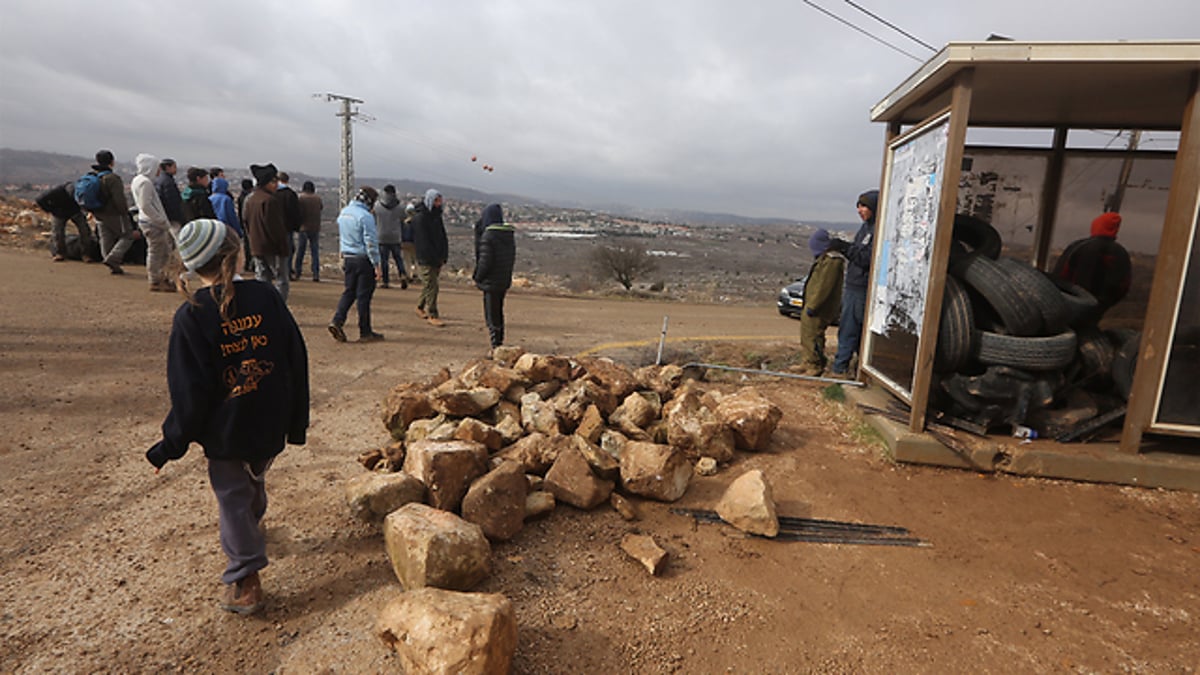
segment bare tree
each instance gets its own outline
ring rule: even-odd
[[[639,277],[655,270],[657,266],[656,262],[643,247],[620,245],[606,246],[602,245],[592,250],[591,257],[591,264],[598,275],[604,278],[612,278],[619,282],[627,291],[631,289],[634,282]]]

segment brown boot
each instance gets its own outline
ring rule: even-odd
[[[227,586],[221,608],[228,611],[243,615],[253,614],[262,610],[265,605],[264,597],[258,573],[256,572],[240,580]]]
[[[441,328],[445,326],[445,322],[439,318],[435,316],[430,316],[426,319],[430,325]]]

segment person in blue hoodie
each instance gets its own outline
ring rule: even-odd
[[[847,260],[838,335],[838,348],[830,372],[835,377],[848,377],[850,361],[859,350],[862,334],[869,274],[874,243],[875,218],[879,195],[878,190],[872,189],[861,194],[856,201],[856,211],[863,222],[851,243],[836,238],[831,240],[830,249],[841,253]]]
[[[372,330],[370,304],[377,282],[381,276],[381,260],[375,219],[372,210],[378,198],[378,193],[373,187],[365,186],[360,188],[354,199],[342,210],[337,219],[343,270],[345,275],[344,288],[328,330],[336,341],[345,343],[347,339],[344,327],[350,306],[357,303],[360,344],[384,340],[383,335]]]
[[[475,284],[483,293],[484,313],[492,349],[503,344],[505,335],[504,300],[507,290],[511,287],[515,256],[515,241],[514,228],[504,222],[501,205],[493,203],[486,206],[479,221],[480,231],[476,253],[476,265],[473,276]]]
[[[244,237],[244,231],[238,217],[235,202],[228,192],[228,181],[223,177],[217,177],[211,182],[212,192],[209,196],[209,200],[215,213],[217,219],[234,229],[240,237]]]

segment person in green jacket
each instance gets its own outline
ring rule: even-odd
[[[801,360],[799,368],[800,374],[819,376],[828,364],[825,352],[825,331],[840,315],[845,259],[841,254],[829,249],[831,239],[826,229],[819,229],[809,238],[809,245],[814,261],[807,277],[804,293],[804,310],[801,320]]]

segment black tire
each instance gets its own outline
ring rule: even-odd
[[[1006,365],[1027,370],[1042,371],[1050,371],[1060,369],[1068,365],[1075,357],[1077,342],[1075,332],[1069,331],[1046,337],[1020,337],[981,331],[979,341],[978,360],[985,364]]]
[[[955,214],[952,237],[954,241],[960,242],[966,246],[971,253],[977,253],[991,259],[999,258],[1002,248],[1002,241],[1000,233],[988,223],[976,217],[965,214]]]
[[[1055,335],[1067,330],[1070,310],[1061,292],[1050,278],[1027,263],[1008,258],[1000,258],[996,262],[1004,272],[1009,273],[1011,282],[1023,296],[1039,309],[1042,319],[1042,328],[1039,335]]]
[[[1067,322],[1069,327],[1075,328],[1084,323],[1090,323],[1095,316],[1098,306],[1098,301],[1090,292],[1080,286],[1060,278],[1049,276],[1049,278],[1059,291],[1067,308]]]
[[[1118,392],[1125,401],[1129,400],[1140,342],[1140,332],[1128,336],[1116,351],[1112,363],[1111,376]]]
[[[1077,331],[1077,359],[1079,379],[1086,379],[1090,382],[1103,382],[1110,375],[1116,349],[1112,342],[1105,334],[1094,328]]]
[[[1041,311],[1027,293],[1014,283],[1009,273],[1000,266],[998,262],[981,255],[973,255],[959,267],[959,272],[966,283],[987,301],[988,305],[998,314],[1007,333],[1017,336],[1031,336],[1039,334],[1043,327],[1043,319]]]
[[[947,276],[942,306],[937,345],[933,369],[938,373],[956,372],[970,359],[975,350],[975,338],[976,332],[970,299],[964,287],[952,277]]]

